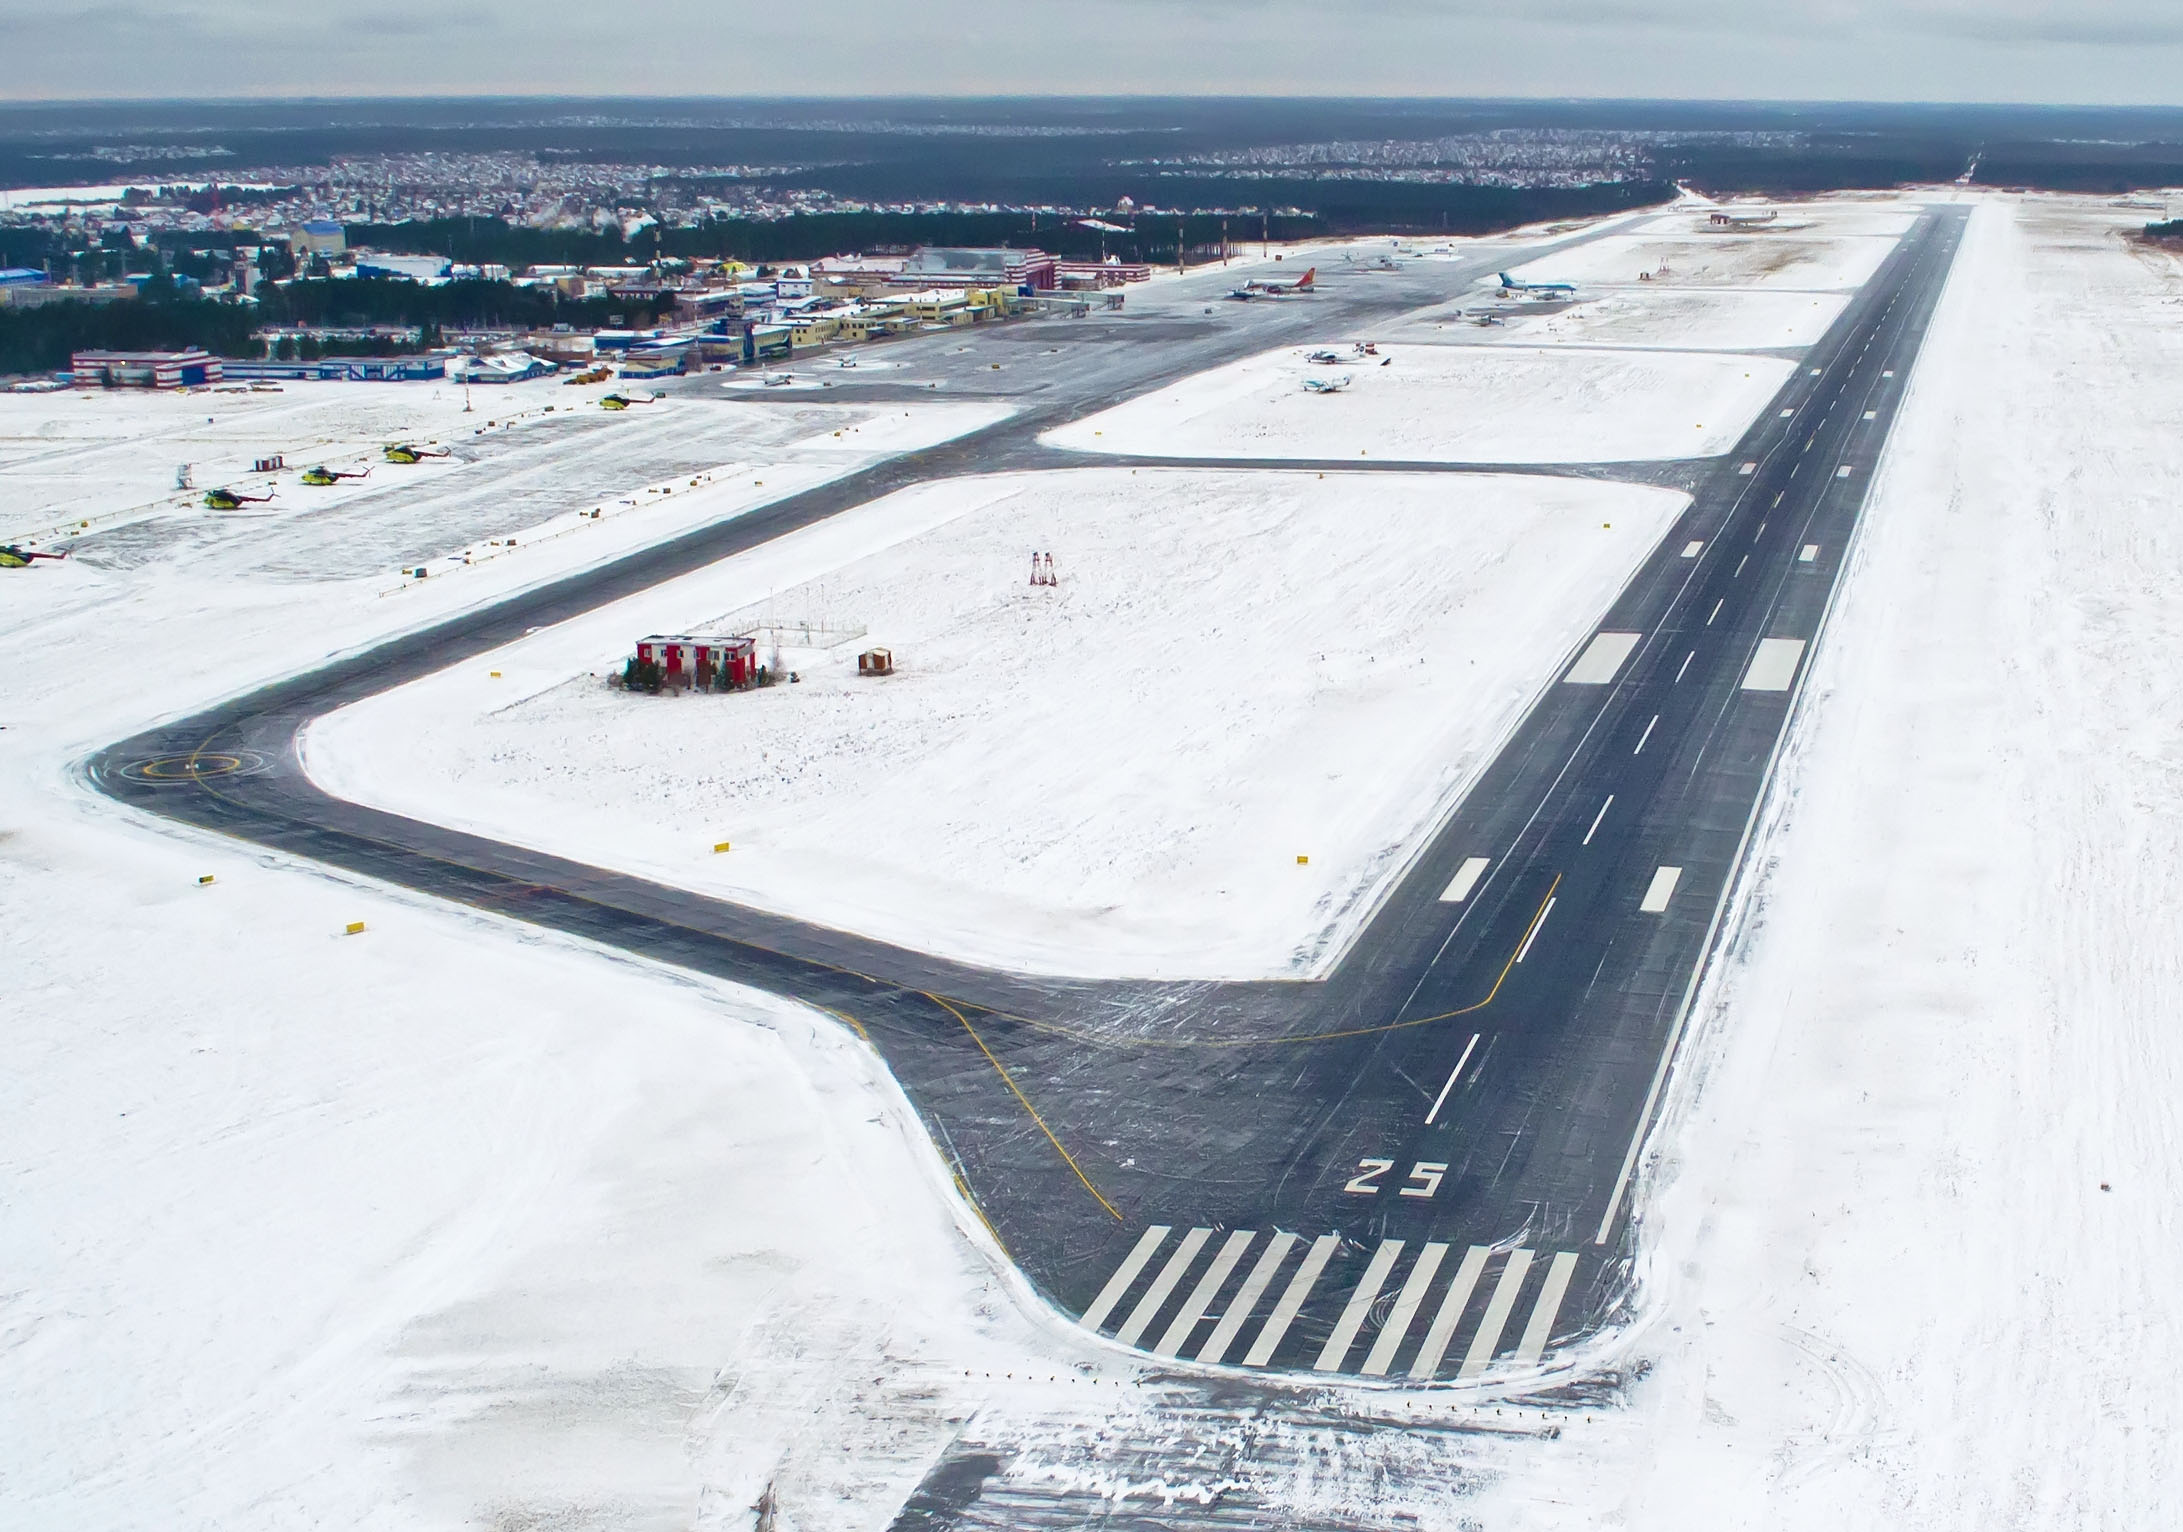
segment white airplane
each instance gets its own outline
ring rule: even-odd
[[[1305,391],[1317,394],[1332,394],[1345,390],[1352,380],[1349,373],[1309,377],[1304,380]]]
[[[1293,282],[1266,281],[1252,280],[1227,295],[1233,301],[1249,301],[1262,298],[1277,298],[1307,295],[1314,290],[1316,271],[1314,266]]]
[[[1576,289],[1573,284],[1552,282],[1538,283],[1522,281],[1505,272],[1498,272],[1501,294],[1508,295],[1526,293],[1549,297],[1560,295],[1574,296]]]

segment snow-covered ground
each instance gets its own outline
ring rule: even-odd
[[[1898,241],[1895,233],[1834,236],[1823,230],[1783,229],[1772,226],[1748,231],[1659,235],[1650,229],[1604,238],[1552,253],[1511,272],[1523,281],[1621,285],[1637,283],[1642,275],[1671,286],[1751,286],[1776,290],[1849,291],[1865,284]]]
[[[1256,977],[1315,972],[1336,954],[1394,874],[1687,501],[1678,492],[1539,477],[1115,470],[1001,476],[917,487],[358,705],[313,726],[306,757],[320,784],[348,798],[922,949],[1007,967],[1099,976]],[[868,639],[786,657],[803,681],[750,694],[660,699],[611,690],[604,681],[645,633],[732,630],[738,614],[869,626]],[[899,674],[877,682],[857,676],[853,657],[868,642],[892,648]],[[1053,551],[1060,586],[1029,585],[1031,551]]]
[[[724,399],[670,397],[614,414],[597,408],[608,384],[579,388],[545,381],[472,390],[473,411],[465,415],[463,390],[451,384],[294,382],[278,394],[82,392],[0,397],[0,470],[11,492],[0,512],[0,539],[55,546],[92,531],[98,561],[167,560],[302,580],[391,574],[517,534],[519,548],[549,523],[570,530],[576,512],[601,509],[599,524],[582,528],[596,558],[621,534],[598,535],[631,504],[667,510],[660,490],[712,489],[713,515],[729,492],[763,491],[764,467],[780,467],[763,499],[849,470],[865,460],[932,444],[1005,418],[1008,406],[983,403],[896,405],[741,404]],[[206,509],[202,492],[216,486],[274,499],[229,512]],[[392,442],[450,451],[451,456],[404,466],[386,463],[380,449]],[[324,488],[300,484],[300,471],[317,464],[370,476]],[[254,461],[285,456],[285,470],[256,474]],[[197,488],[178,492],[175,471],[187,463]],[[668,514],[691,524],[706,514],[683,505]]]
[[[1033,1358],[1080,1394],[1105,1383],[1109,1362],[1021,1299],[877,1059],[828,1017],[123,813],[88,792],[71,764],[110,739],[579,563],[602,547],[565,540],[379,599],[375,580],[282,578],[184,561],[102,560],[96,535],[69,562],[7,572],[0,612],[0,914],[14,947],[0,1078],[0,1347],[0,1526],[95,1529],[734,1525],[770,1478],[804,1528],[882,1526],[966,1417],[1029,1383],[987,1384]],[[680,527],[662,511],[599,537],[656,538]],[[354,525],[311,517],[338,565]],[[130,659],[84,676],[81,655],[107,652],[126,633]]]
[[[1377,356],[1355,356],[1345,340],[1326,347],[1342,358],[1335,366],[1308,362],[1313,347],[1283,348],[1217,368],[1046,433],[1048,444],[1075,450],[1155,456],[1322,460],[1370,458],[1422,462],[1551,463],[1677,459],[1726,452],[1793,369],[1780,359],[1678,353],[1453,345],[1382,345]],[[1306,379],[1349,378],[1340,393],[1310,393]]]

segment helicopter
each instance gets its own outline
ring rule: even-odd
[[[261,503],[274,499],[274,492],[269,490],[264,496],[250,496],[224,487],[207,490],[203,496],[203,505],[207,508],[217,510],[235,510],[248,503]]]
[[[306,485],[318,487],[331,486],[341,481],[368,477],[369,469],[359,472],[341,472],[319,465],[305,470],[300,481]]]
[[[659,395],[653,395],[641,398],[628,396],[618,393],[609,393],[601,398],[599,402],[603,409],[611,411],[625,410],[633,405],[646,404],[657,402]]]
[[[405,465],[414,464],[426,459],[445,458],[451,456],[451,448],[428,449],[409,444],[389,444],[383,448],[385,460],[390,463]]]
[[[33,551],[14,544],[0,545],[0,568],[22,568],[37,560],[50,560],[57,561],[67,558],[67,553],[49,553]]]

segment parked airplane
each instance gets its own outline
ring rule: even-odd
[[[1343,359],[1339,354],[1331,350],[1322,349],[1307,354],[1306,360],[1311,363],[1321,365],[1339,365]]]
[[[1574,284],[1550,282],[1540,283],[1520,281],[1507,272],[1497,273],[1502,295],[1513,295],[1519,293],[1528,293],[1544,296],[1568,295],[1573,296],[1576,290]]]
[[[1308,377],[1304,381],[1304,390],[1317,394],[1330,394],[1342,391],[1351,383],[1351,376],[1346,373]]]
[[[1234,301],[1249,301],[1261,298],[1276,298],[1305,295],[1313,292],[1316,272],[1314,266],[1293,282],[1251,280],[1240,288],[1231,291],[1227,296]]]

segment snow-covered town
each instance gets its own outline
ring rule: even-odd
[[[670,283],[735,296],[737,318],[448,344],[416,375],[197,353],[92,354],[0,398],[0,908],[17,943],[0,1109],[0,1524],[26,1527],[1728,1529],[2153,1527],[2183,1490],[2167,1395],[2183,963],[2164,896],[2179,831],[2177,397],[2183,254],[2134,198],[1946,182],[1762,198],[1706,195],[1478,234],[1273,238],[1092,284],[1041,252],[933,247]]]

